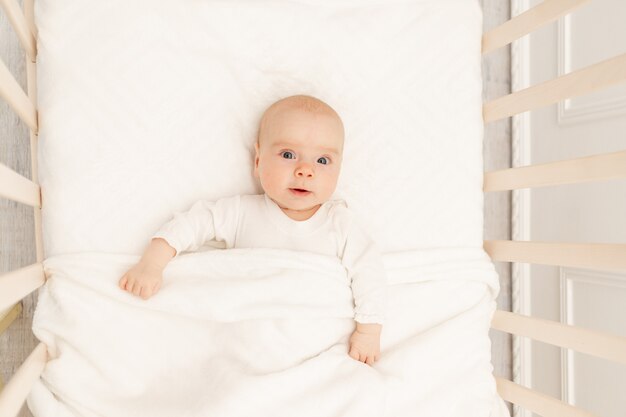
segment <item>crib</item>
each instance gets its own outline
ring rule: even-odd
[[[43,268],[43,241],[41,225],[42,198],[38,180],[37,162],[38,126],[36,72],[37,68],[36,29],[33,16],[34,0],[25,0],[23,12],[15,0],[2,0],[2,5],[18,37],[26,55],[28,82],[28,92],[24,92],[2,62],[0,66],[0,94],[29,128],[32,160],[32,180],[25,178],[4,165],[0,165],[0,196],[33,207],[36,233],[36,263],[0,276],[0,311],[5,311],[0,324],[0,332],[7,328],[21,311],[20,300],[46,283],[47,278]],[[621,55],[549,81],[505,96],[483,104],[483,119],[485,124],[615,84],[626,81],[626,55]],[[534,166],[518,167],[484,173],[483,192],[494,192],[604,180],[626,177],[626,151],[555,162]],[[555,265],[595,269],[626,270],[626,244],[617,244],[484,240],[484,249],[493,261]],[[520,337],[524,337],[621,363],[626,365],[626,338],[615,335],[497,310],[492,319],[491,328]],[[482,35],[482,53],[486,54],[512,42],[584,4],[587,0],[546,0],[541,4]],[[37,346],[0,393],[0,415],[10,417],[18,414],[32,387],[44,370],[48,357],[47,346],[42,342]],[[593,414],[502,378],[496,377],[497,392],[504,400],[544,416],[589,416]]]

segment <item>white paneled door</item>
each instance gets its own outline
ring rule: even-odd
[[[517,116],[513,120],[513,166],[537,164],[626,150],[626,82],[622,84]],[[519,190],[514,192],[513,225],[513,240],[586,243],[626,243],[626,179]],[[569,14],[514,43],[512,47],[512,82],[514,91],[549,80],[626,52],[626,0],[591,0]],[[626,274],[615,271],[602,271],[543,265],[514,264],[513,309],[518,313],[626,336]],[[514,376],[517,382],[603,417],[626,417],[626,366],[523,338],[516,338],[514,346]],[[517,15],[544,0],[512,0],[512,14]],[[516,415],[527,417],[535,415],[519,408]]]

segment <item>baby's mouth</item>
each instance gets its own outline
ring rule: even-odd
[[[312,192],[304,189],[294,188],[290,188],[291,193],[298,196],[305,196],[311,193]]]

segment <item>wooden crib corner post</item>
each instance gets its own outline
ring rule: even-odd
[[[38,149],[39,113],[37,110],[37,72],[36,57],[37,59],[36,41],[38,33],[34,20],[34,0],[24,0],[24,12],[27,24],[35,40],[35,48],[33,57],[27,61],[27,84],[28,96],[36,109],[37,121],[37,130],[30,129],[31,168],[32,170],[31,177],[33,182],[39,185],[38,171],[38,159],[37,161]],[[41,187],[39,186],[39,205],[34,207],[34,218],[36,263],[42,263],[44,258],[43,247],[43,241],[41,211],[43,204],[43,199]]]

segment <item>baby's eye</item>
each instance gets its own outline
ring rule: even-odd
[[[285,151],[280,154],[286,159],[293,159],[293,153],[289,151]]]
[[[331,161],[327,158],[325,157],[321,157],[318,159],[318,163],[319,162],[325,165],[329,163]],[[321,161],[323,162],[320,162]]]

